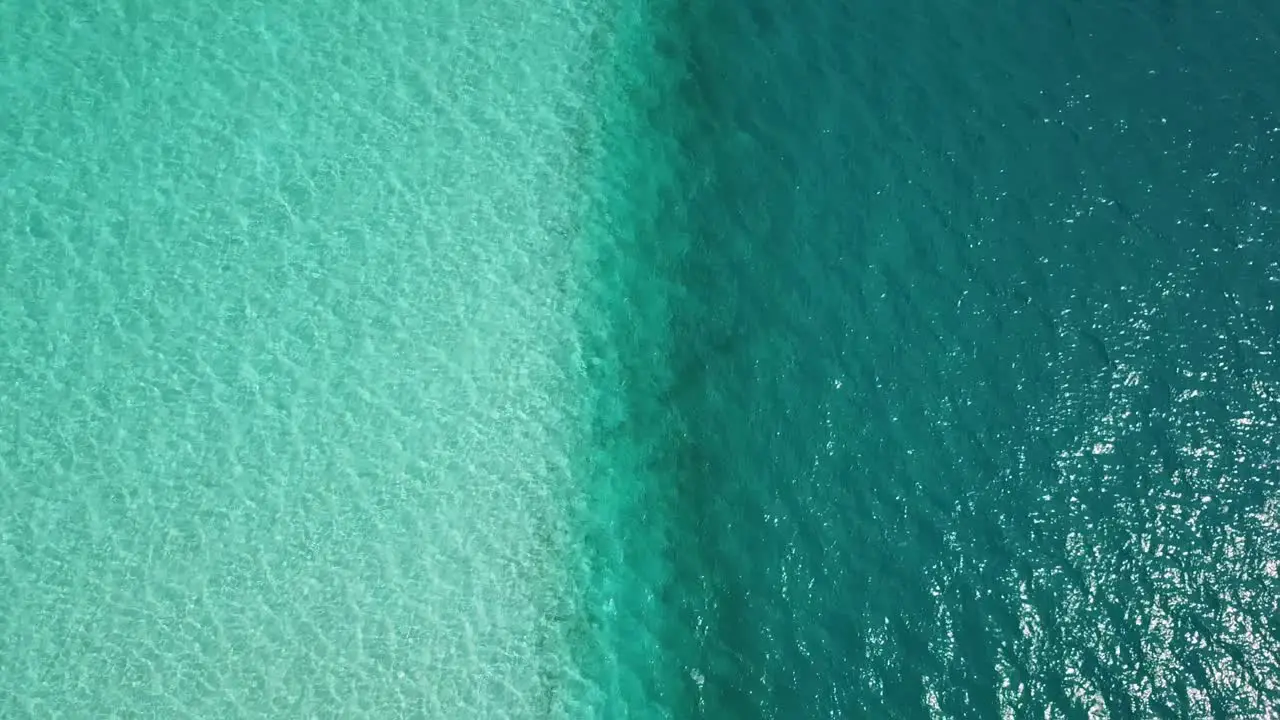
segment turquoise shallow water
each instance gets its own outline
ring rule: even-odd
[[[1269,4],[1099,3],[616,3],[344,6],[231,2],[212,5],[0,3],[0,717],[845,718],[1263,718],[1279,713],[1280,377],[1274,355],[1280,282],[1280,100],[1269,77],[1280,58],[1280,13]]]
[[[620,665],[617,612],[632,607],[608,577],[629,490],[646,485],[619,460],[616,483],[599,484],[592,416],[608,416],[618,375],[612,314],[626,283],[603,272],[610,257],[627,261],[633,205],[600,196],[635,165],[625,144],[631,102],[644,95],[626,62],[648,58],[638,9],[619,5],[357,6],[232,2],[213,5],[0,3],[0,194],[0,235],[0,399],[0,717],[575,717],[598,713],[644,671]],[[633,578],[660,585],[661,563]]]

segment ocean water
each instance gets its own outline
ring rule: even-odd
[[[699,586],[681,601],[698,620],[701,718],[1260,718],[1280,715],[1280,428],[1280,315],[1280,94],[1269,78],[1280,59],[1280,7],[1270,3],[908,3],[716,3],[701,13],[685,96],[700,104],[701,130],[690,147],[706,171],[694,195],[699,221],[683,272],[697,302],[677,326],[686,381],[675,396],[690,432],[684,510],[687,545],[700,548]]]
[[[644,205],[600,198],[640,156],[625,145],[633,102],[644,95],[626,62],[648,58],[641,8],[612,3],[380,4],[219,2],[215,3],[0,3],[0,432],[0,717],[485,717],[582,717],[628,682],[606,638],[617,621],[584,605],[598,578],[600,605],[629,609],[604,582],[614,531],[638,479],[612,487],[592,482],[595,407],[608,411],[614,299],[624,286],[599,280],[610,257],[626,259],[633,225],[621,212]]]
[[[1280,7],[1262,2],[1035,3],[695,2],[299,3],[0,3],[0,717],[668,718],[1262,718],[1280,714],[1280,367],[1277,362],[1280,238]]]

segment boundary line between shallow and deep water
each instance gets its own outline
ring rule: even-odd
[[[690,225],[685,189],[689,174],[681,144],[690,121],[682,90],[689,63],[678,6],[610,0],[592,37],[597,66],[590,70],[586,95],[595,106],[583,110],[579,152],[586,170],[582,213],[568,233],[576,244],[579,347],[571,361],[592,394],[583,400],[584,432],[572,469],[581,496],[574,502],[571,545],[582,549],[581,563],[570,568],[578,597],[565,626],[578,675],[568,680],[556,711],[572,717],[682,718],[698,714],[701,675],[696,668],[700,642],[692,609],[702,585],[688,573],[699,553],[682,536],[682,475],[689,472],[687,437],[672,391],[678,384],[673,326],[685,298],[681,271]]]

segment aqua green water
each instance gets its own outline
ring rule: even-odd
[[[635,10],[607,5],[345,5],[230,2],[210,5],[153,3],[85,5],[10,3],[0,6],[0,163],[3,167],[0,449],[0,716],[19,717],[536,717],[579,715],[590,692],[619,674],[606,662],[575,664],[585,636],[609,630],[580,607],[591,577],[584,517],[613,528],[610,493],[588,506],[587,450],[601,364],[579,319],[608,309],[589,307],[597,255],[624,244],[625,225],[590,218],[596,185],[617,180],[601,144],[626,133],[607,108],[629,86],[621,53]]]

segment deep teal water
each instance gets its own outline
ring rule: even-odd
[[[684,601],[701,619],[702,717],[1266,717],[1280,710],[1277,656],[1280,368],[1275,357],[1280,291],[1280,96],[1268,78],[1280,57],[1280,11],[1266,3],[747,3],[715,3],[698,20],[687,92],[704,121],[688,148],[705,174],[694,196],[697,232],[683,275],[696,300],[677,324],[685,381],[675,395],[690,433],[684,524],[705,584]]]

